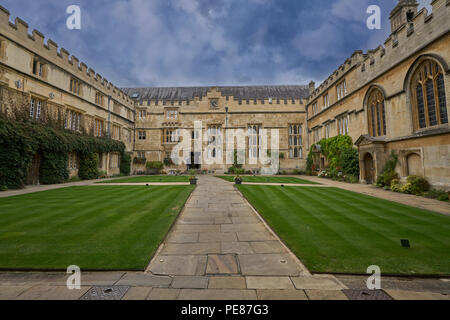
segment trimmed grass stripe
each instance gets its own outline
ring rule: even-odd
[[[81,186],[53,190],[0,199],[0,269],[65,269],[70,265],[77,265],[83,270],[144,270],[193,190],[194,186]]]
[[[450,217],[440,214],[336,188],[292,187],[241,185],[238,188],[290,248],[312,272],[356,273],[365,274],[368,267],[372,265],[379,265],[383,274],[404,275],[450,275]],[[412,247],[408,249],[401,247],[399,239],[409,239]]]
[[[117,179],[109,180],[101,182],[96,182],[99,183],[156,183],[185,182],[189,182],[189,177],[187,176],[139,176],[135,177],[121,178]]]
[[[314,182],[294,177],[269,176],[242,176],[243,182],[252,183],[273,183],[296,184],[305,184],[318,185],[319,183]],[[216,177],[230,182],[234,182],[235,176],[218,176]]]

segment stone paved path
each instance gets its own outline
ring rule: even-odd
[[[124,299],[139,300],[143,299],[156,300],[257,300],[324,300],[343,300],[348,299],[343,290],[349,288],[363,289],[366,277],[321,275],[312,275],[270,229],[234,187],[231,183],[209,176],[201,176],[197,187],[191,196],[172,229],[145,272],[83,272],[81,280],[82,290],[68,290],[66,286],[67,274],[55,272],[0,272],[0,299],[79,299],[94,286],[130,286]],[[450,299],[450,283],[448,279],[423,279],[414,281],[402,279],[383,279],[383,287],[394,299]]]

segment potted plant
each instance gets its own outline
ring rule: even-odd
[[[189,171],[190,177],[189,175],[189,180],[191,185],[195,185],[197,184],[196,171],[195,169],[190,169]]]

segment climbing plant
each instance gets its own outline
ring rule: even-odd
[[[10,120],[0,115],[0,186],[5,186],[11,189],[21,188],[25,185],[29,169],[32,162],[33,156],[38,152],[41,156],[41,161],[39,174],[41,183],[46,184],[58,183],[67,181],[68,177],[67,162],[67,156],[69,152],[76,152],[81,155],[101,152],[105,153],[114,152],[124,153],[125,146],[122,142],[113,140],[109,138],[100,138],[81,134],[42,125],[42,124],[25,121],[16,121]]]

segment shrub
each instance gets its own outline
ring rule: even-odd
[[[78,176],[83,180],[87,180],[98,179],[99,175],[98,166],[98,154],[96,153],[85,153],[80,155],[80,159],[79,163],[80,163]]]
[[[407,194],[413,194],[414,189],[412,184],[411,183],[408,183],[404,184],[404,185],[400,187],[400,192]]]
[[[68,182],[78,182],[83,180],[78,176],[74,176],[68,180],[70,181]]]
[[[391,190],[394,192],[402,192],[401,187],[402,189],[402,187],[399,180],[397,179],[393,179],[391,182]]]
[[[439,195],[437,199],[440,201],[449,201],[449,197],[448,193],[444,193],[444,194]]]
[[[0,187],[0,192],[3,191],[8,191],[8,187],[3,185],[1,186]]]
[[[152,162],[147,162],[146,167],[148,169],[162,169],[164,168],[164,164],[162,162],[156,161],[150,161]]]
[[[421,177],[412,175],[414,176],[409,176],[407,179],[407,184],[408,182],[411,186],[411,193],[416,195],[420,195],[425,192],[429,190],[429,184],[427,180]]]
[[[122,153],[122,155],[120,163],[120,173],[123,175],[130,175],[131,169],[131,155],[128,153]]]
[[[444,198],[447,197],[448,199],[448,193],[441,190],[431,189],[423,194],[423,196],[432,199],[439,199],[440,197]]]
[[[383,189],[386,191],[389,191],[390,189],[390,187],[389,186],[385,186]]]
[[[98,178],[101,179],[108,178],[107,172],[105,171],[99,171],[98,174]]]
[[[392,180],[396,179],[400,179],[399,178],[398,174],[394,171],[392,170],[390,170],[382,174],[383,178],[383,185],[386,186],[391,186],[391,184]]]

